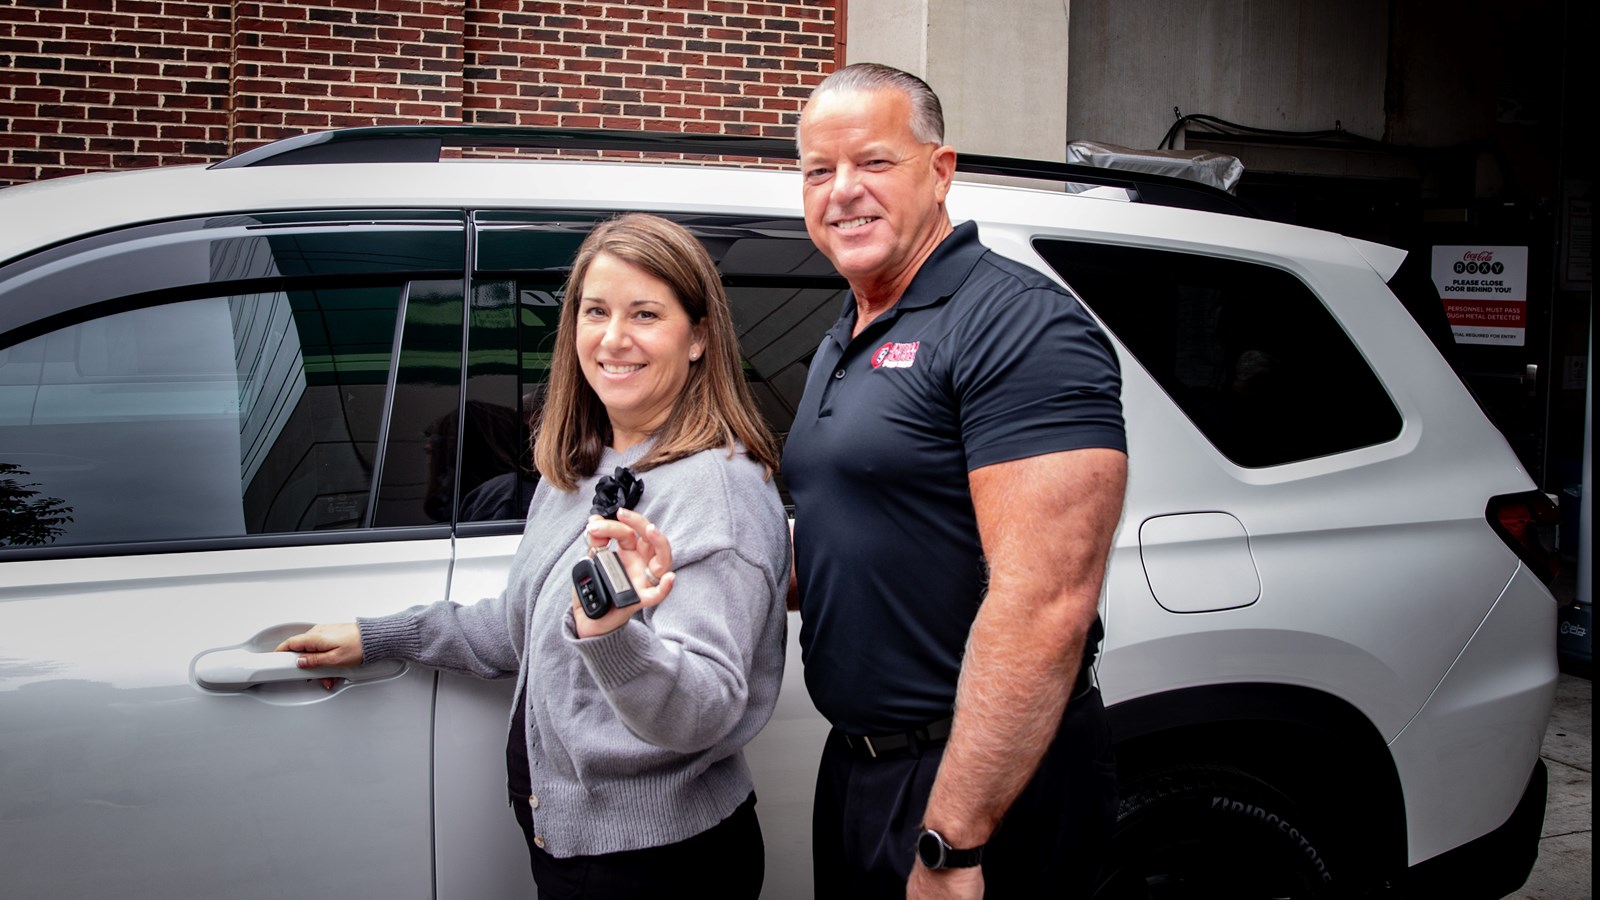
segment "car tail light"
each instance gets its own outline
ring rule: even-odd
[[[1539,526],[1553,524],[1559,520],[1559,510],[1551,499],[1539,490],[1496,496],[1489,500],[1486,513],[1489,524],[1513,552],[1546,584],[1551,583],[1559,570],[1559,562],[1555,554],[1545,548],[1538,531]]]

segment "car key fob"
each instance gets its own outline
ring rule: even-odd
[[[600,618],[613,606],[620,608],[638,604],[639,598],[616,553],[609,549],[581,559],[574,565],[572,573],[573,585],[585,614],[594,619]]]

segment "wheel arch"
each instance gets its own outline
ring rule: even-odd
[[[1310,687],[1268,683],[1237,683],[1191,687],[1127,700],[1107,708],[1121,777],[1125,785],[1143,774],[1181,765],[1222,765],[1245,771],[1279,788],[1319,821],[1332,827],[1331,839],[1372,878],[1389,879],[1406,870],[1407,846],[1404,796],[1394,761],[1379,731],[1367,717],[1345,700]]]

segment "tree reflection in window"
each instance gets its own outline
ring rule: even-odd
[[[17,478],[28,476],[28,472],[13,464],[0,462],[0,546],[39,546],[49,544],[65,533],[64,524],[72,522],[72,508],[59,498],[40,496],[38,491],[30,490],[38,483],[23,483]]]

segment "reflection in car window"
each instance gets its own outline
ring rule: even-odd
[[[216,537],[363,527],[366,523],[377,442],[403,285],[241,293],[149,307],[91,319],[0,350],[0,463],[13,467],[3,475],[59,515],[45,533],[0,532],[0,545],[67,545]]]
[[[0,345],[15,343],[94,315],[93,307],[105,301],[182,290],[190,298],[233,291],[278,289],[289,279],[341,279],[359,275],[412,277],[458,275],[465,261],[460,211],[373,211],[345,210],[233,215],[154,223],[91,236],[52,247],[0,267]]]
[[[480,279],[474,286],[470,314],[471,332],[466,389],[466,427],[460,431],[462,442],[458,522],[516,521],[525,518],[538,475],[532,464],[530,436],[540,411],[559,311],[560,280],[535,282],[540,286],[520,289],[517,281]]]
[[[371,524],[376,527],[425,525],[450,522],[450,500],[455,483],[455,441],[461,367],[463,293],[461,279],[414,280],[407,291],[400,356],[394,367],[394,389],[387,422],[378,491]]]
[[[1285,271],[1253,263],[1175,252],[1040,238],[1034,247],[1138,360],[1221,453],[1243,467],[1263,467],[1313,458],[1389,441],[1399,434],[1402,418],[1377,377],[1318,297],[1301,281]]]

